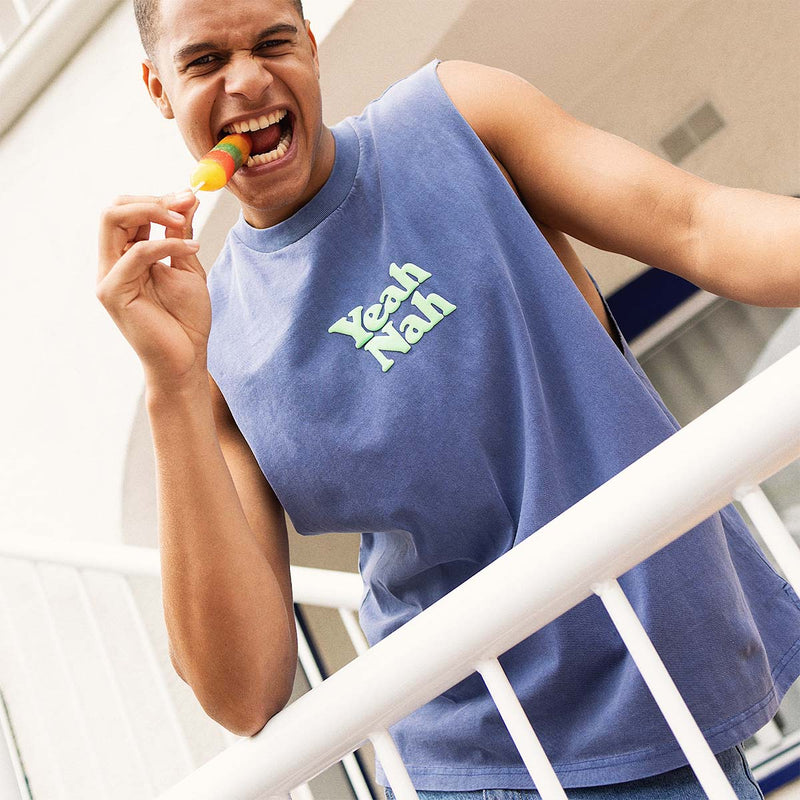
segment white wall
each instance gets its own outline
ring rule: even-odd
[[[4,425],[0,483],[0,531],[11,533],[43,533],[95,539],[113,538],[119,527],[122,460],[141,379],[138,362],[94,296],[96,235],[99,212],[116,194],[165,192],[184,185],[190,162],[173,130],[155,114],[139,82],[139,47],[128,5],[117,10],[39,99],[0,142],[0,165],[4,178],[0,217],[4,222],[2,266],[5,301],[0,328],[6,379],[0,410]]]
[[[140,78],[141,51],[129,2],[122,3],[14,126],[0,141],[2,252],[3,309],[0,318],[0,349],[4,376],[0,407],[2,442],[0,461],[0,534],[44,534],[102,540],[120,538],[124,468],[130,434],[143,383],[138,360],[94,296],[96,235],[100,211],[119,193],[161,194],[185,187],[193,162],[171,122],[163,120],[152,106]],[[307,0],[306,12],[315,18],[318,38],[322,40],[349,4],[350,0]],[[206,196],[199,212],[201,224],[217,198]]]

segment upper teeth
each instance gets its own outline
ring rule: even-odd
[[[240,133],[259,130],[265,128],[278,122],[286,116],[287,111],[285,109],[273,111],[269,114],[243,121],[234,122],[223,128],[223,133]]]

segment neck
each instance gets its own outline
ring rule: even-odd
[[[268,228],[286,220],[311,200],[320,190],[331,175],[335,159],[335,140],[329,128],[323,127],[316,147],[312,156],[312,165],[309,174],[301,174],[300,180],[301,186],[293,191],[279,185],[284,181],[276,180],[273,190],[275,194],[274,203],[247,202],[244,198],[240,198],[243,215],[248,224],[256,228]],[[297,170],[297,164],[287,165],[287,169]],[[290,201],[286,201],[287,196],[293,197]]]

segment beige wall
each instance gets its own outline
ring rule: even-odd
[[[786,194],[800,194],[800,3],[790,0],[577,0],[532,3],[527,0],[506,0],[498,14],[496,2],[478,0],[438,44],[434,53],[442,58],[466,58],[520,73],[580,119],[621,136],[663,157],[658,140],[702,103],[710,99],[724,117],[727,126],[691,153],[681,167],[716,182]],[[599,252],[577,242],[577,250],[606,293],[626,282],[643,268],[638,263],[618,255]]]

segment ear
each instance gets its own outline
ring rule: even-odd
[[[151,98],[160,111],[163,116],[168,119],[174,119],[174,114],[170,102],[163,85],[159,78],[154,63],[149,60],[145,60],[142,64],[142,77]]]
[[[309,20],[305,20],[305,26],[307,34],[311,44],[316,76],[319,80],[320,74],[318,52],[318,48],[316,40],[311,28]]]

